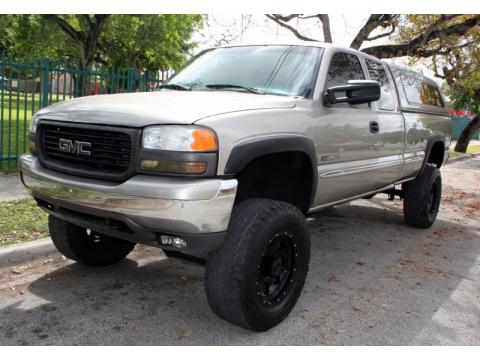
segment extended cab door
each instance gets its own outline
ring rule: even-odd
[[[378,189],[383,180],[379,181],[377,177],[381,166],[381,150],[382,139],[378,130],[379,116],[369,104],[353,105],[346,103],[331,105],[322,104],[321,96],[317,101],[318,106],[317,115],[318,123],[311,132],[317,150],[318,172],[318,185],[314,204],[314,208],[337,202]],[[350,80],[359,80],[367,78],[357,53],[346,50],[339,50],[328,48],[325,52],[319,77],[318,85],[324,93],[328,87],[346,84]]]
[[[421,168],[425,159],[428,141],[430,139],[436,138],[441,141],[445,141],[445,150],[447,151],[450,144],[450,128],[451,124],[447,109],[447,105],[440,92],[437,85],[434,81],[423,76],[415,72],[393,66],[389,66],[397,87],[399,98],[399,104],[405,124],[405,135],[404,164],[402,177],[408,179],[416,176],[418,172]]]

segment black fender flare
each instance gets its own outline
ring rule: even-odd
[[[446,143],[445,136],[443,135],[434,135],[427,140],[427,145],[425,151],[425,156],[423,160],[422,166],[417,176],[417,177],[421,176],[424,170],[427,165],[427,161],[430,156],[431,151],[435,143],[439,142],[443,143],[445,148],[445,141]]]
[[[234,146],[231,151],[224,170],[224,174],[238,174],[252,161],[262,156],[286,152],[300,152],[306,154],[310,160],[312,168],[313,180],[312,187],[313,185],[310,201],[310,207],[313,202],[316,193],[318,177],[316,149],[312,140],[308,137],[296,135],[279,135],[277,136],[272,136],[245,140]]]

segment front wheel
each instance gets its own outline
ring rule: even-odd
[[[427,165],[420,177],[408,183],[404,184],[404,216],[406,224],[418,228],[427,228],[431,227],[435,220],[439,209],[441,199],[442,185],[441,174],[439,169],[429,165]]]
[[[244,328],[256,331],[265,331],[280,323],[292,310],[302,290],[308,269],[310,254],[310,242],[309,233],[304,216],[299,209],[289,203],[265,199],[248,199],[235,206],[225,242],[219,250],[208,258],[205,283],[208,302],[215,313],[225,320]]]
[[[92,266],[104,266],[113,264],[118,262],[125,258],[134,248],[136,244],[94,232],[56,218],[50,215],[49,218],[49,227],[50,235],[55,246],[64,256],[72,260]]]

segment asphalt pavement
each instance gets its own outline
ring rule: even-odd
[[[437,222],[427,231],[404,226],[401,201],[390,202],[385,195],[378,195],[370,200],[361,200],[327,210],[308,219],[312,237],[312,255],[309,273],[303,293],[289,317],[277,327],[265,333],[252,333],[219,320],[208,307],[203,287],[204,267],[179,260],[166,259],[160,250],[139,246],[127,259],[116,265],[99,269],[82,266],[65,259],[51,249],[42,256],[26,256],[16,261],[16,250],[0,253],[0,345],[338,345],[480,345],[480,158],[447,164],[442,170],[444,185],[443,201]],[[41,246],[48,247],[44,240]]]

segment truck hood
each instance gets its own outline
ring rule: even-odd
[[[40,118],[55,120],[74,122],[115,125],[119,126],[140,127],[157,124],[191,124],[201,119],[216,115],[241,111],[251,110],[295,107],[296,99],[292,97],[269,95],[261,95],[229,91],[180,91],[162,90],[164,91],[153,92],[89,96],[61,102],[42,109],[37,114]]]

